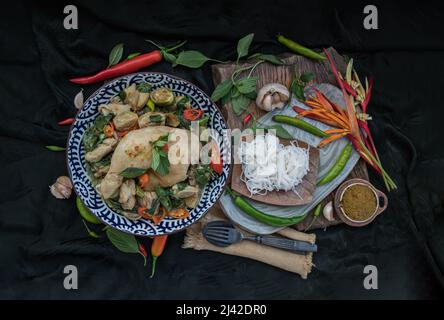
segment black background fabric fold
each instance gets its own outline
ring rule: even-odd
[[[443,216],[444,184],[443,108],[444,46],[441,23],[444,17],[444,5],[439,2],[373,2],[379,11],[379,30],[365,30],[362,25],[365,2],[335,3],[331,1],[187,1],[116,1],[26,2],[18,0],[7,4],[0,12],[0,236],[0,298],[9,299],[206,299],[344,299],[421,299],[442,297],[444,280],[444,220]],[[373,117],[371,129],[385,167],[397,182],[399,189],[389,194],[390,205],[386,212],[365,229],[339,226],[317,231],[319,251],[314,258],[315,267],[308,280],[257,262],[210,252],[200,252],[181,249],[184,232],[170,236],[163,256],[159,259],[156,277],[152,279],[140,256],[118,252],[105,237],[97,239],[89,237],[76,210],[74,197],[66,201],[54,199],[47,188],[58,176],[67,174],[65,154],[46,151],[45,145],[65,145],[69,128],[58,126],[56,121],[76,115],[72,100],[82,86],[86,98],[101,85],[80,86],[70,83],[68,78],[93,73],[107,66],[108,53],[119,41],[125,44],[125,56],[132,52],[147,52],[154,49],[145,38],[167,45],[186,38],[186,48],[199,50],[208,56],[221,60],[234,60],[237,39],[251,32],[256,33],[251,52],[281,53],[287,50],[275,41],[275,35],[281,33],[308,46],[317,48],[333,46],[341,53],[354,58],[360,74],[372,74],[375,78],[373,98],[368,110]],[[210,95],[213,89],[210,64],[194,71],[161,62],[144,70],[170,73],[193,82]],[[79,30],[63,29],[63,7],[68,4],[76,5],[79,12]],[[79,269],[79,290],[65,290],[63,286],[63,267],[74,264]],[[377,266],[379,273],[379,290],[365,290],[363,268],[369,264]],[[381,179],[370,170],[371,182],[383,189]],[[150,240],[143,238],[143,243],[149,248]]]

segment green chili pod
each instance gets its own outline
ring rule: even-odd
[[[311,59],[318,60],[325,60],[328,59],[324,56],[312,50],[301,45],[296,42],[281,35],[277,35],[277,40],[282,44],[294,52],[304,56]]]
[[[348,161],[351,155],[353,148],[352,144],[349,142],[344,148],[335,163],[332,167],[327,173],[317,184],[318,186],[326,184],[330,182],[334,179],[341,173]]]
[[[255,208],[248,202],[246,200],[239,196],[234,195],[234,203],[243,211],[250,216],[258,220],[259,221],[272,226],[279,227],[283,227],[293,225],[298,223],[302,221],[307,216],[307,212],[300,216],[289,218],[279,217],[270,215],[263,212]]]
[[[272,117],[274,121],[279,123],[283,123],[294,126],[312,134],[316,136],[324,138],[329,136],[329,134],[328,134],[317,127],[301,119],[289,116],[281,115],[276,115]]]
[[[47,146],[45,146],[48,150],[53,151],[57,151],[55,152],[61,151],[65,151],[66,149],[67,148],[57,146],[49,145]]]

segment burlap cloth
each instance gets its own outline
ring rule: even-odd
[[[215,220],[228,220],[220,211],[211,210],[207,215],[187,229],[184,243],[182,247],[186,249],[191,248],[197,250],[208,250],[252,259],[258,261],[298,274],[305,280],[311,271],[313,265],[312,260],[312,253],[307,253],[306,255],[302,255],[255,243],[251,241],[243,241],[224,248],[218,247],[211,244],[205,240],[201,232],[204,225],[209,222]],[[316,238],[314,234],[308,234],[289,228],[285,228],[274,235],[279,235],[290,239],[306,241],[311,243],[315,243]],[[249,233],[239,228],[245,234]]]

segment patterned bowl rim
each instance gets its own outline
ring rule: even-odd
[[[200,91],[205,96],[211,101],[213,106],[220,114],[224,122],[227,129],[230,130],[229,125],[224,116],[221,110],[204,91],[194,84],[189,81],[177,76],[162,72],[148,71],[144,71],[142,72],[137,72],[128,74],[115,78],[109,82],[102,85],[97,89],[84,101],[81,109],[77,110],[75,117],[75,121],[70,125],[68,137],[66,144],[66,150],[68,150],[69,142],[71,138],[73,127],[78,120],[78,116],[85,105],[98,94],[98,92],[107,86],[128,77],[136,76],[142,74],[157,74],[173,78],[184,82]],[[223,185],[219,194],[212,205],[207,209],[194,221],[189,225],[180,229],[165,233],[162,235],[170,235],[181,232],[198,222],[201,219],[212,209],[219,199],[224,193],[227,187],[228,182],[230,179],[233,166],[232,161],[230,161],[226,180]],[[91,210],[85,205],[89,213],[98,219],[103,224],[124,233],[140,237],[150,238],[158,235],[151,235],[135,234],[127,230],[122,230],[115,227],[98,216],[91,212]],[[66,165],[68,170],[69,179],[73,180],[71,171],[68,160],[68,151],[65,154]],[[80,197],[74,185],[73,188],[76,197]],[[113,213],[118,214],[110,208],[108,207]],[[231,150],[231,141],[228,146]]]

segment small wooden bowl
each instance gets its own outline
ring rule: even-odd
[[[381,191],[375,188],[372,184],[365,180],[357,178],[348,180],[340,185],[335,194],[334,203],[335,211],[341,220],[348,225],[355,227],[361,227],[366,225],[370,223],[381,213],[387,208],[388,202],[387,196]],[[344,194],[347,189],[354,185],[363,185],[371,189],[375,195],[376,201],[376,207],[374,213],[370,217],[365,220],[360,221],[349,218],[345,213],[341,203]],[[384,201],[381,204],[380,198]]]

